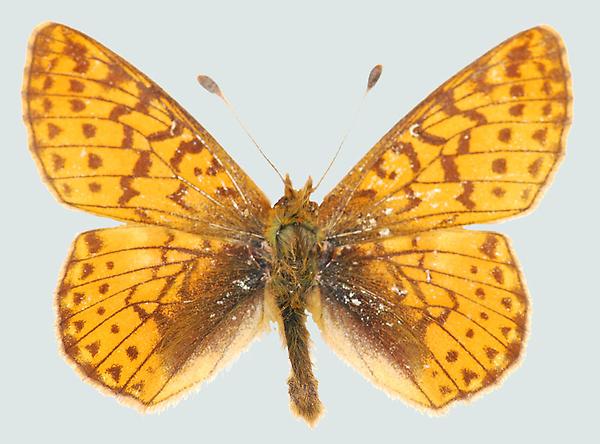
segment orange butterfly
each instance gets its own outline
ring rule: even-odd
[[[309,338],[305,323],[308,309],[331,348],[377,386],[414,405],[434,412],[494,385],[516,364],[525,342],[529,304],[527,292],[507,239],[500,234],[462,229],[464,225],[503,220],[532,209],[562,158],[571,114],[571,85],[564,47],[556,31],[539,26],[508,39],[447,81],[390,130],[326,197],[321,205],[311,201],[312,181],[296,191],[287,177],[284,195],[274,206],[209,133],[149,78],[95,40],[60,24],[43,24],[32,35],[23,89],[24,112],[32,152],[41,172],[59,202],[127,222],[123,227],[87,231],[76,238],[57,291],[58,327],[64,353],[88,381],[145,411],[166,404],[215,374],[274,321],[278,323],[291,360],[289,391],[292,411],[314,425],[322,411],[309,353]]]

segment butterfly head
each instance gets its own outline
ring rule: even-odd
[[[317,203],[310,200],[311,195],[314,190],[312,179],[310,176],[302,189],[295,189],[292,184],[290,177],[286,174],[284,182],[284,196],[275,204],[274,209],[279,210],[280,216],[289,223],[301,221],[305,219],[310,220],[314,219],[318,207]]]
[[[294,189],[290,178],[287,174],[284,180],[284,194],[273,207],[271,221],[267,230],[266,236],[272,245],[276,243],[276,238],[283,229],[292,226],[302,227],[316,234],[317,230],[317,218],[318,204],[310,199],[311,195],[314,189],[310,176],[303,188],[299,189]]]

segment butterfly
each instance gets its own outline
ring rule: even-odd
[[[311,201],[312,180],[297,190],[286,176],[283,197],[272,206],[264,194],[202,126],[148,77],[95,40],[64,25],[49,23],[36,28],[30,42],[23,89],[24,120],[28,128],[30,149],[44,179],[60,203],[125,222],[122,226],[83,232],[73,242],[56,294],[59,338],[65,357],[87,381],[145,412],[169,404],[216,374],[274,322],[287,348],[291,367],[288,383],[291,411],[313,425],[323,412],[312,364],[306,320],[309,312],[332,349],[376,386],[418,408],[434,413],[496,385],[519,361],[527,335],[529,300],[521,272],[507,238],[499,233],[463,229],[466,225],[502,221],[529,211],[538,202],[562,158],[571,117],[572,92],[564,45],[556,32],[545,26],[532,28],[509,38],[448,80],[395,125],[319,204]]]

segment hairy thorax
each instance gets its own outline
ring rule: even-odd
[[[321,249],[319,232],[316,225],[316,218],[317,204],[308,200],[312,186],[308,183],[304,189],[298,190],[286,186],[286,194],[274,205],[270,226],[267,234],[267,238],[271,251],[271,289],[280,307],[289,306],[297,310],[304,310],[305,304],[304,298],[314,284],[317,271],[319,253]]]

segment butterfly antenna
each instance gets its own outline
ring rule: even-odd
[[[313,190],[317,189],[331,168],[338,156],[350,132],[355,125],[363,105],[366,97],[371,89],[376,85],[382,73],[383,66],[380,63],[372,68],[369,75],[366,89],[354,113],[352,120],[339,145],[333,157],[319,180]]]
[[[279,176],[284,184],[285,180],[280,172],[260,147],[240,118],[231,103],[223,93],[221,89],[215,81],[210,77],[206,75],[198,75],[197,80],[202,87],[209,92],[216,95],[221,98],[227,107],[233,115],[246,134],[247,134],[262,156]]]

